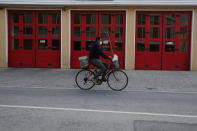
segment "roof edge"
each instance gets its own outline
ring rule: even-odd
[[[50,1],[46,2],[42,1],[29,2],[21,1],[16,2],[12,1],[0,1],[0,6],[7,5],[13,6],[15,5],[19,6],[20,5],[25,5],[29,6],[34,5],[49,6],[47,5],[53,6],[51,5],[58,6],[80,6],[78,5],[87,6],[104,6],[102,5],[109,6],[197,6],[197,1],[156,1],[158,2],[152,1],[101,1],[103,2],[99,1],[67,1],[69,2],[63,1]]]

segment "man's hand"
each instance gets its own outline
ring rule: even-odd
[[[111,61],[113,59],[110,55],[109,58]]]

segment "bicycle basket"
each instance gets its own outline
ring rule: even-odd
[[[83,68],[87,68],[89,65],[88,57],[86,56],[82,56],[78,58],[80,63],[80,67]]]
[[[113,60],[113,65],[115,69],[118,69],[120,67],[120,63],[119,60],[115,60],[114,62]]]

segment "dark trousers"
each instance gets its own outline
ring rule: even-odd
[[[106,62],[102,61],[99,59],[90,59],[90,63],[97,67],[98,69],[99,67],[99,71],[98,71],[96,75],[95,73],[95,77],[97,80],[98,76],[102,75],[102,77],[104,77],[108,67],[108,64]]]

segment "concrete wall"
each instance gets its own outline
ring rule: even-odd
[[[3,10],[0,10],[0,67],[6,67],[6,32],[5,28],[6,30],[5,23],[5,9],[1,9]]]
[[[62,61],[61,65],[62,63],[62,68],[67,69],[65,68],[69,68],[70,64],[69,61],[70,57],[69,59],[69,54],[70,50],[69,52],[70,47],[69,30],[69,10],[67,10],[63,9],[62,12]]]
[[[197,70],[197,9],[194,9],[194,16],[193,20],[194,18],[193,32],[193,40],[192,55],[192,70]]]
[[[108,9],[117,10],[125,10],[127,13],[127,22],[126,28],[127,26],[126,33],[126,47],[125,54],[126,52],[125,59],[126,69],[134,69],[135,54],[134,49],[135,45],[134,41],[135,37],[135,10],[137,9],[150,10],[150,11],[155,10],[159,10],[157,11],[164,10],[170,10],[168,11],[177,10],[188,10],[186,9],[193,10],[194,8],[194,18],[193,37],[194,35],[193,42],[193,46],[192,53],[193,51],[192,58],[192,70],[197,70],[197,37],[195,37],[197,34],[197,8],[195,7],[191,7],[185,8],[187,7],[170,7],[172,6],[164,7],[158,7],[160,6],[154,7],[80,7],[82,6],[74,7],[65,7],[67,8],[61,7],[43,7],[35,7],[31,6],[33,7],[17,7],[15,8],[22,9],[50,9],[62,9],[62,54],[62,64],[61,62],[62,68],[66,68],[65,69],[70,67],[70,34],[69,25],[70,21],[69,16],[70,16],[69,11],[72,10],[79,9],[84,10],[82,9],[89,10],[93,9],[104,10],[110,10]],[[5,10],[3,9],[4,10],[0,10],[0,19],[1,17],[0,24],[0,33],[1,31],[0,40],[0,67],[6,67],[6,42],[5,21]],[[14,8],[16,7],[11,7]]]
[[[125,52],[126,50],[126,57],[125,61],[126,67],[124,68],[129,69],[134,69],[135,65],[134,66],[135,58],[135,50],[134,52],[135,48],[134,50],[135,45],[134,47],[135,43],[134,44],[135,40],[134,42],[135,38],[135,18],[134,20],[135,16],[135,11],[132,7],[131,9],[128,9],[127,16],[127,26],[125,27],[127,27],[126,31],[127,29],[126,35],[127,33],[126,37],[127,37],[126,43],[126,47]]]

